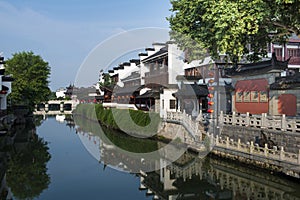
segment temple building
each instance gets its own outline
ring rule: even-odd
[[[240,113],[260,114],[264,113],[272,115],[280,115],[284,114],[290,116],[295,116],[300,111],[297,105],[300,97],[293,89],[297,87],[293,86],[290,86],[292,81],[297,82],[298,78],[298,74],[297,70],[292,73],[287,73],[291,75],[281,75],[288,71],[288,64],[289,60],[283,61],[278,61],[274,53],[271,59],[255,63],[247,64],[242,64],[225,70],[226,75],[232,78],[232,85],[234,88],[232,95],[232,107],[233,111]],[[285,80],[290,80],[290,83],[289,83],[283,84]],[[288,88],[291,90],[286,90]]]

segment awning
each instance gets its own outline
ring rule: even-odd
[[[237,81],[236,85],[235,86],[235,90],[238,91],[267,91],[268,85],[269,85],[267,80],[265,79],[259,79],[255,80],[245,80]]]
[[[159,91],[155,91],[149,90],[151,91],[148,91],[143,94],[136,97],[136,99],[147,99],[151,98],[158,99],[160,98],[160,93]]]
[[[159,51],[148,57],[143,60],[142,61],[142,62],[147,63],[152,62],[158,59],[158,58],[167,57],[168,53],[168,51],[167,47],[164,47],[159,50]]]
[[[134,94],[135,92],[139,92],[141,88],[141,87],[139,84],[138,86],[126,87],[116,87],[113,92],[115,96],[124,96],[128,95],[130,96]]]
[[[206,97],[209,93],[207,86],[207,85],[188,84],[187,84],[183,84],[181,89],[177,90],[179,91],[173,94],[176,98],[187,98],[202,97]]]

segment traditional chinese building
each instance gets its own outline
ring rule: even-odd
[[[255,63],[247,64],[242,64],[225,70],[226,75],[232,78],[232,84],[234,88],[232,95],[232,110],[236,112],[241,113],[259,114],[266,113],[271,115],[284,114],[290,115],[294,115],[296,111],[296,107],[291,108],[291,101],[287,97],[291,95],[285,91],[283,96],[280,94],[273,91],[275,87],[280,81],[282,77],[283,72],[287,71],[288,65],[288,61],[278,61],[274,53],[272,58],[268,60]],[[269,87],[273,85],[273,88]]]
[[[289,59],[288,64],[288,68],[293,69],[300,69],[300,38],[298,38],[298,37],[294,35],[288,39],[288,41],[283,44],[275,43],[274,43],[270,45],[271,49],[269,49],[269,52],[272,53],[274,52],[277,58],[277,60],[282,61],[284,61]]]
[[[200,113],[200,109],[203,112],[207,112],[208,108],[208,99],[207,97],[209,93],[208,88],[206,84],[202,84],[200,85],[196,83],[192,84],[181,84],[178,90],[174,95],[176,97],[178,104],[176,108],[182,112],[185,111],[186,113],[196,117]]]

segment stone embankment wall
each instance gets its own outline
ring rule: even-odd
[[[286,133],[278,131],[276,133],[272,130],[263,130],[265,137],[274,141],[277,147],[269,147],[265,144],[263,148],[254,144],[256,137],[261,137],[261,129],[257,128],[228,125],[223,127],[221,135],[218,138],[213,135],[206,135],[205,138],[208,137],[213,147],[212,152],[213,154],[221,157],[256,166],[273,171],[280,172],[293,177],[300,178],[299,162],[300,163],[299,141],[300,137],[295,133]],[[198,152],[200,157],[203,149],[200,143],[196,143],[194,139],[181,124],[175,123],[163,122],[159,129],[158,135],[171,140],[176,140],[180,139],[182,143],[186,144],[188,148]]]
[[[162,136],[167,139],[172,140],[180,139],[181,142],[186,143],[191,143],[195,140],[192,137],[186,130],[182,125],[174,123],[162,122],[158,131],[158,136]]]
[[[230,125],[224,125],[220,136],[226,138],[224,137],[228,137],[232,139],[238,141],[236,140],[240,139],[242,143],[252,142],[251,141],[255,142],[256,138],[257,137],[262,138],[261,131],[263,131],[263,132],[267,138],[267,139],[271,140],[275,143],[277,147],[284,147],[285,151],[288,152],[294,153],[298,153],[298,152],[300,148],[300,133],[297,133],[280,131],[265,129],[251,127],[247,127]]]

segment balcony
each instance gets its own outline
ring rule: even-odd
[[[168,83],[168,72],[164,69],[159,69],[161,70],[150,71],[152,72],[145,73],[145,84],[147,84],[156,83],[162,85],[167,85]]]

